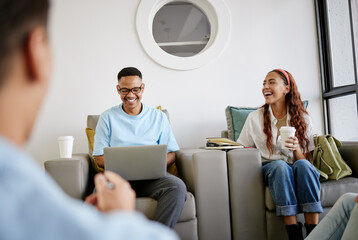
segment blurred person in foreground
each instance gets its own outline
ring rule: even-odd
[[[175,233],[168,228],[158,223],[149,221],[143,216],[135,211],[135,194],[128,182],[112,172],[106,172],[102,175],[97,175],[95,181],[97,192],[91,203],[96,207],[73,199],[64,194],[50,177],[44,174],[32,158],[26,154],[22,148],[29,138],[42,102],[48,87],[51,71],[51,58],[47,27],[49,0],[0,0],[0,7],[0,175],[0,203],[2,207],[0,218],[0,239],[35,239],[39,240],[76,239],[177,239]],[[107,188],[106,180],[114,183],[114,189]]]

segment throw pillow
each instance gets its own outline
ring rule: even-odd
[[[95,156],[92,156],[94,143],[95,130],[94,130],[90,128],[86,128],[86,136],[87,134],[88,143],[90,147],[90,156],[93,158],[92,161],[94,167],[97,172],[102,172],[105,170],[102,167],[98,166],[97,162],[96,161]]]
[[[245,123],[246,119],[251,112],[256,110],[259,108],[245,107],[238,107],[228,106],[225,110],[226,117],[228,129],[228,138],[229,138],[235,141],[239,138],[240,134]],[[303,103],[304,107],[307,109],[309,101],[305,100]]]
[[[177,168],[175,161],[174,163],[167,167],[167,172],[168,172],[173,175],[179,178],[180,178]],[[159,110],[160,110],[165,113],[169,121],[169,116],[167,110],[161,108],[163,107],[160,105],[155,108]]]
[[[95,132],[94,130],[90,128],[86,128],[86,134],[88,141],[88,142],[90,149],[90,154],[92,155],[94,144],[94,138]]]
[[[247,116],[253,111],[257,109],[257,108],[242,107],[238,107],[228,106],[225,110],[226,117],[228,128],[228,138],[234,140],[235,142],[238,138],[245,123]]]
[[[180,176],[178,172],[176,162],[174,162],[174,163],[167,167],[167,172],[179,178],[180,178]]]

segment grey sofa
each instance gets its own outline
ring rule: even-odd
[[[50,174],[64,191],[69,195],[75,198],[83,200],[85,197],[93,191],[93,178],[95,174],[92,157],[91,154],[84,153],[80,154],[73,154],[72,159],[59,159],[49,160],[44,163],[46,171]],[[175,230],[181,239],[194,240],[198,239],[195,199],[191,192],[187,192],[187,198],[182,212],[178,222],[175,227]],[[148,198],[136,198],[136,209],[144,214],[148,219],[153,219],[156,209],[157,203],[154,199]],[[95,129],[98,119],[98,115],[89,115],[87,119],[87,127]],[[189,169],[183,164],[181,167],[180,172],[185,175],[185,169]]]
[[[199,238],[207,240],[213,239],[253,239],[257,240],[266,239],[273,240],[288,239],[282,218],[276,217],[274,204],[268,187],[264,185],[261,167],[261,156],[256,148],[230,150],[229,152],[198,149],[182,149],[177,152],[177,162],[179,169],[184,171],[182,175],[184,181],[187,185],[189,191],[194,193],[197,203],[198,232]],[[346,161],[353,171],[353,175],[337,181],[332,180],[321,183],[321,197],[324,213],[320,214],[320,219],[324,217],[339,197],[346,192],[358,192],[358,142],[343,142],[343,146],[339,150]],[[303,222],[303,214],[298,214],[298,220]]]
[[[268,187],[264,185],[261,169],[261,158],[258,149],[239,149],[230,151],[227,154],[231,210],[233,239],[266,239],[273,240],[288,239],[283,222],[282,218],[276,216],[274,203],[270,193]],[[358,142],[342,142],[342,146],[339,150],[343,158],[352,169],[353,173],[351,176],[338,180],[330,180],[325,182],[321,182],[321,188],[320,197],[324,211],[320,216],[320,220],[324,217],[340,196],[347,192],[353,192],[358,193]],[[304,222],[303,214],[298,214],[298,221]],[[222,137],[227,137],[227,131],[222,131]],[[263,230],[266,234],[261,234]]]
[[[198,149],[181,149],[176,154],[176,160],[179,172],[188,189],[188,198],[181,217],[175,228],[182,239],[194,239],[198,238],[203,240],[230,239],[287,239],[282,218],[276,217],[275,212],[275,207],[268,189],[264,184],[261,169],[261,158],[258,149],[239,149],[226,152],[225,151]],[[71,160],[57,159],[45,162],[45,167],[68,195],[81,199],[93,189],[89,181],[93,176],[90,154],[75,154]],[[346,192],[358,192],[358,142],[344,142],[340,150],[341,154],[353,171],[353,175],[338,181],[330,181],[322,183],[321,199],[324,209],[324,213],[320,215],[320,219],[327,213],[339,196]],[[137,199],[137,209],[141,211],[149,218],[153,216],[156,203],[152,198]],[[228,132],[224,131],[222,136],[226,138]],[[298,218],[302,222],[302,213]]]

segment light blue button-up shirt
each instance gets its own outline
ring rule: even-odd
[[[148,221],[144,216],[139,213],[131,213],[123,211],[113,211],[107,214],[104,214],[98,211],[92,206],[71,198],[64,194],[55,182],[43,171],[39,167],[26,153],[0,135],[0,239],[7,240],[23,240],[27,239],[46,240],[69,240],[130,239],[161,239],[165,240],[174,239],[178,239],[174,232],[168,228],[156,222]]]
[[[139,115],[134,116],[128,115],[123,109],[121,104],[109,109],[102,113],[97,124],[95,137],[94,138],[94,148],[93,155],[96,156],[103,155],[103,149],[106,147],[131,146],[140,145],[144,145],[167,144],[167,152],[172,152],[180,149],[174,137],[168,120],[165,114],[161,111],[152,107],[142,104],[142,110]]]

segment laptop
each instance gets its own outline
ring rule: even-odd
[[[104,162],[105,170],[109,170],[115,172],[125,179],[129,181],[138,180],[142,180],[157,179],[166,176],[167,158],[167,145],[163,144],[158,145],[148,145],[134,146],[112,147],[108,147],[104,148]]]

